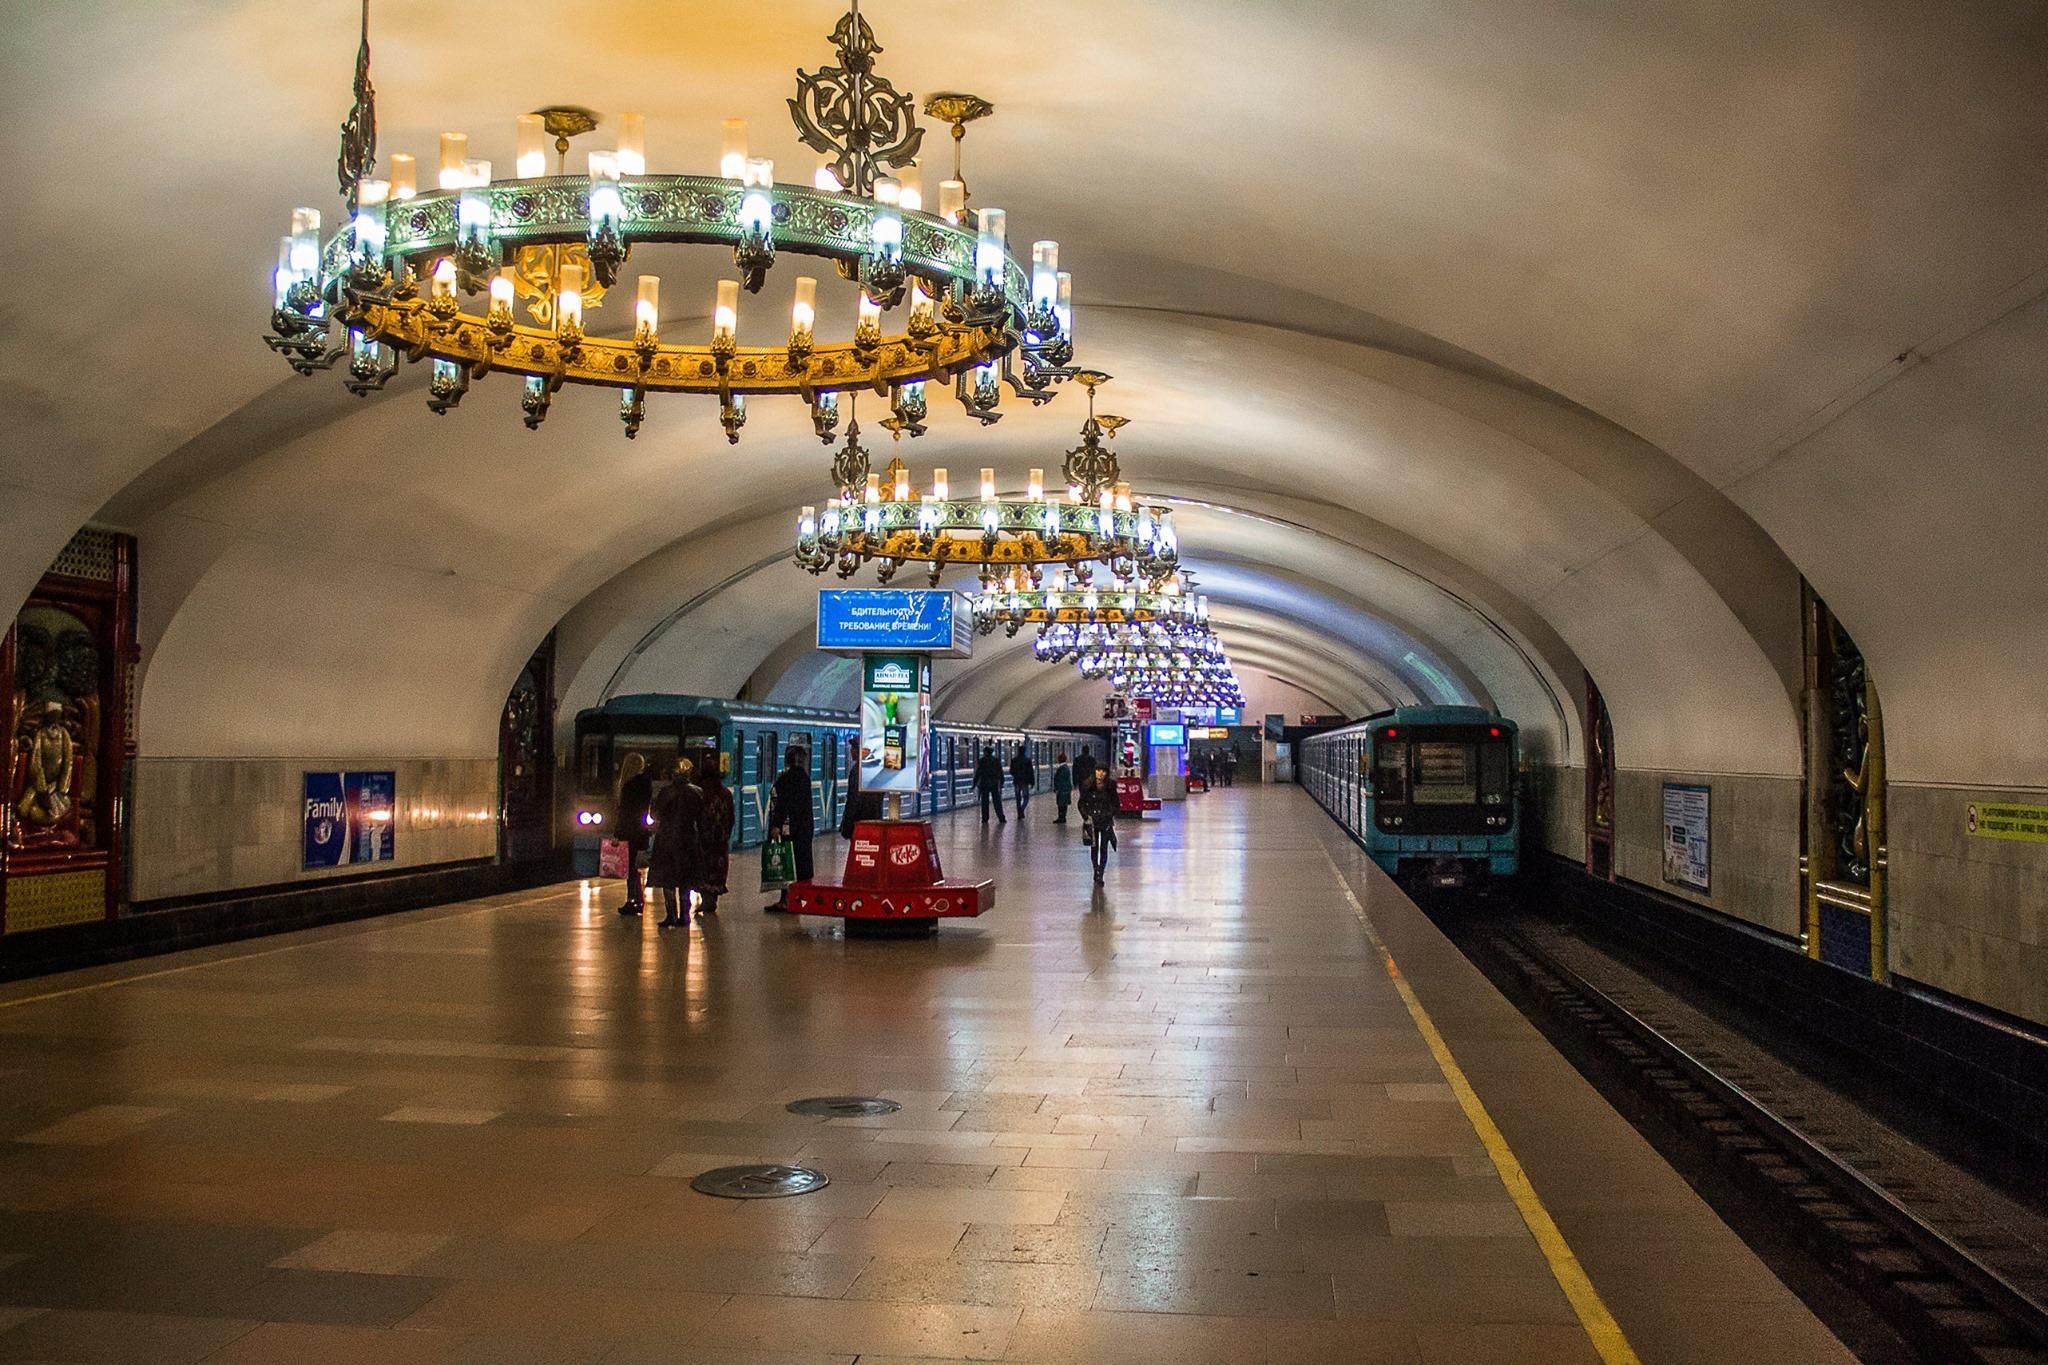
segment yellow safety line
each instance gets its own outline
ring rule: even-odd
[[[1536,1192],[1525,1171],[1471,1085],[1429,1015],[1398,966],[1328,848],[1320,839],[1318,845],[1391,981],[1489,1157],[1597,1353],[1607,1365],[1640,1365],[1640,1360]]]
[[[41,993],[0,999],[0,1009],[48,1001],[232,963],[238,963],[384,932],[391,932],[418,925],[394,923],[363,926],[355,931],[332,934],[275,947],[217,957],[205,961],[132,974]],[[529,895],[507,905],[484,906],[437,916],[426,922],[437,923],[494,909],[510,908],[536,898]],[[338,923],[285,932],[308,933],[318,929],[344,927]]]

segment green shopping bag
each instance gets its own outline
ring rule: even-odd
[[[788,885],[796,880],[794,849],[791,839],[777,837],[766,840],[761,847],[760,881],[763,888],[772,889]]]

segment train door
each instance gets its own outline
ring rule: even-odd
[[[774,731],[765,729],[755,732],[754,753],[754,781],[750,809],[755,842],[764,840],[772,794],[773,782],[779,767],[779,735]]]

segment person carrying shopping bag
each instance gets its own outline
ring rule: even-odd
[[[794,880],[810,880],[813,874],[814,811],[808,752],[800,746],[793,746],[786,752],[785,765],[774,780],[769,815],[770,838],[786,840],[792,845]],[[785,883],[777,900],[763,908],[769,911],[788,911],[788,887]]]

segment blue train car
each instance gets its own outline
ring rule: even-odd
[[[1372,716],[1356,724],[1309,737],[1301,744],[1300,781],[1389,875],[1439,886],[1514,875],[1519,869],[1520,821],[1518,731],[1515,723],[1477,706],[1410,706]]]
[[[801,746],[808,756],[816,828],[821,832],[836,828],[844,808],[850,767],[858,750],[858,722],[852,713],[669,694],[639,694],[614,698],[604,705],[579,712],[575,721],[574,802],[568,814],[578,876],[596,876],[599,841],[613,832],[619,767],[628,753],[640,752],[654,773],[665,773],[679,755],[701,765],[716,764],[733,792],[737,811],[733,840],[736,849],[758,845],[765,832],[774,778],[791,746]],[[1048,789],[1054,754],[1063,749],[1070,757],[1086,747],[1102,756],[1102,740],[1084,734],[939,721],[932,726],[928,782],[922,794],[908,802],[905,814],[928,815],[973,802],[972,772],[983,749],[995,746],[1006,761],[1016,743],[1028,745],[1040,770],[1040,790]]]

